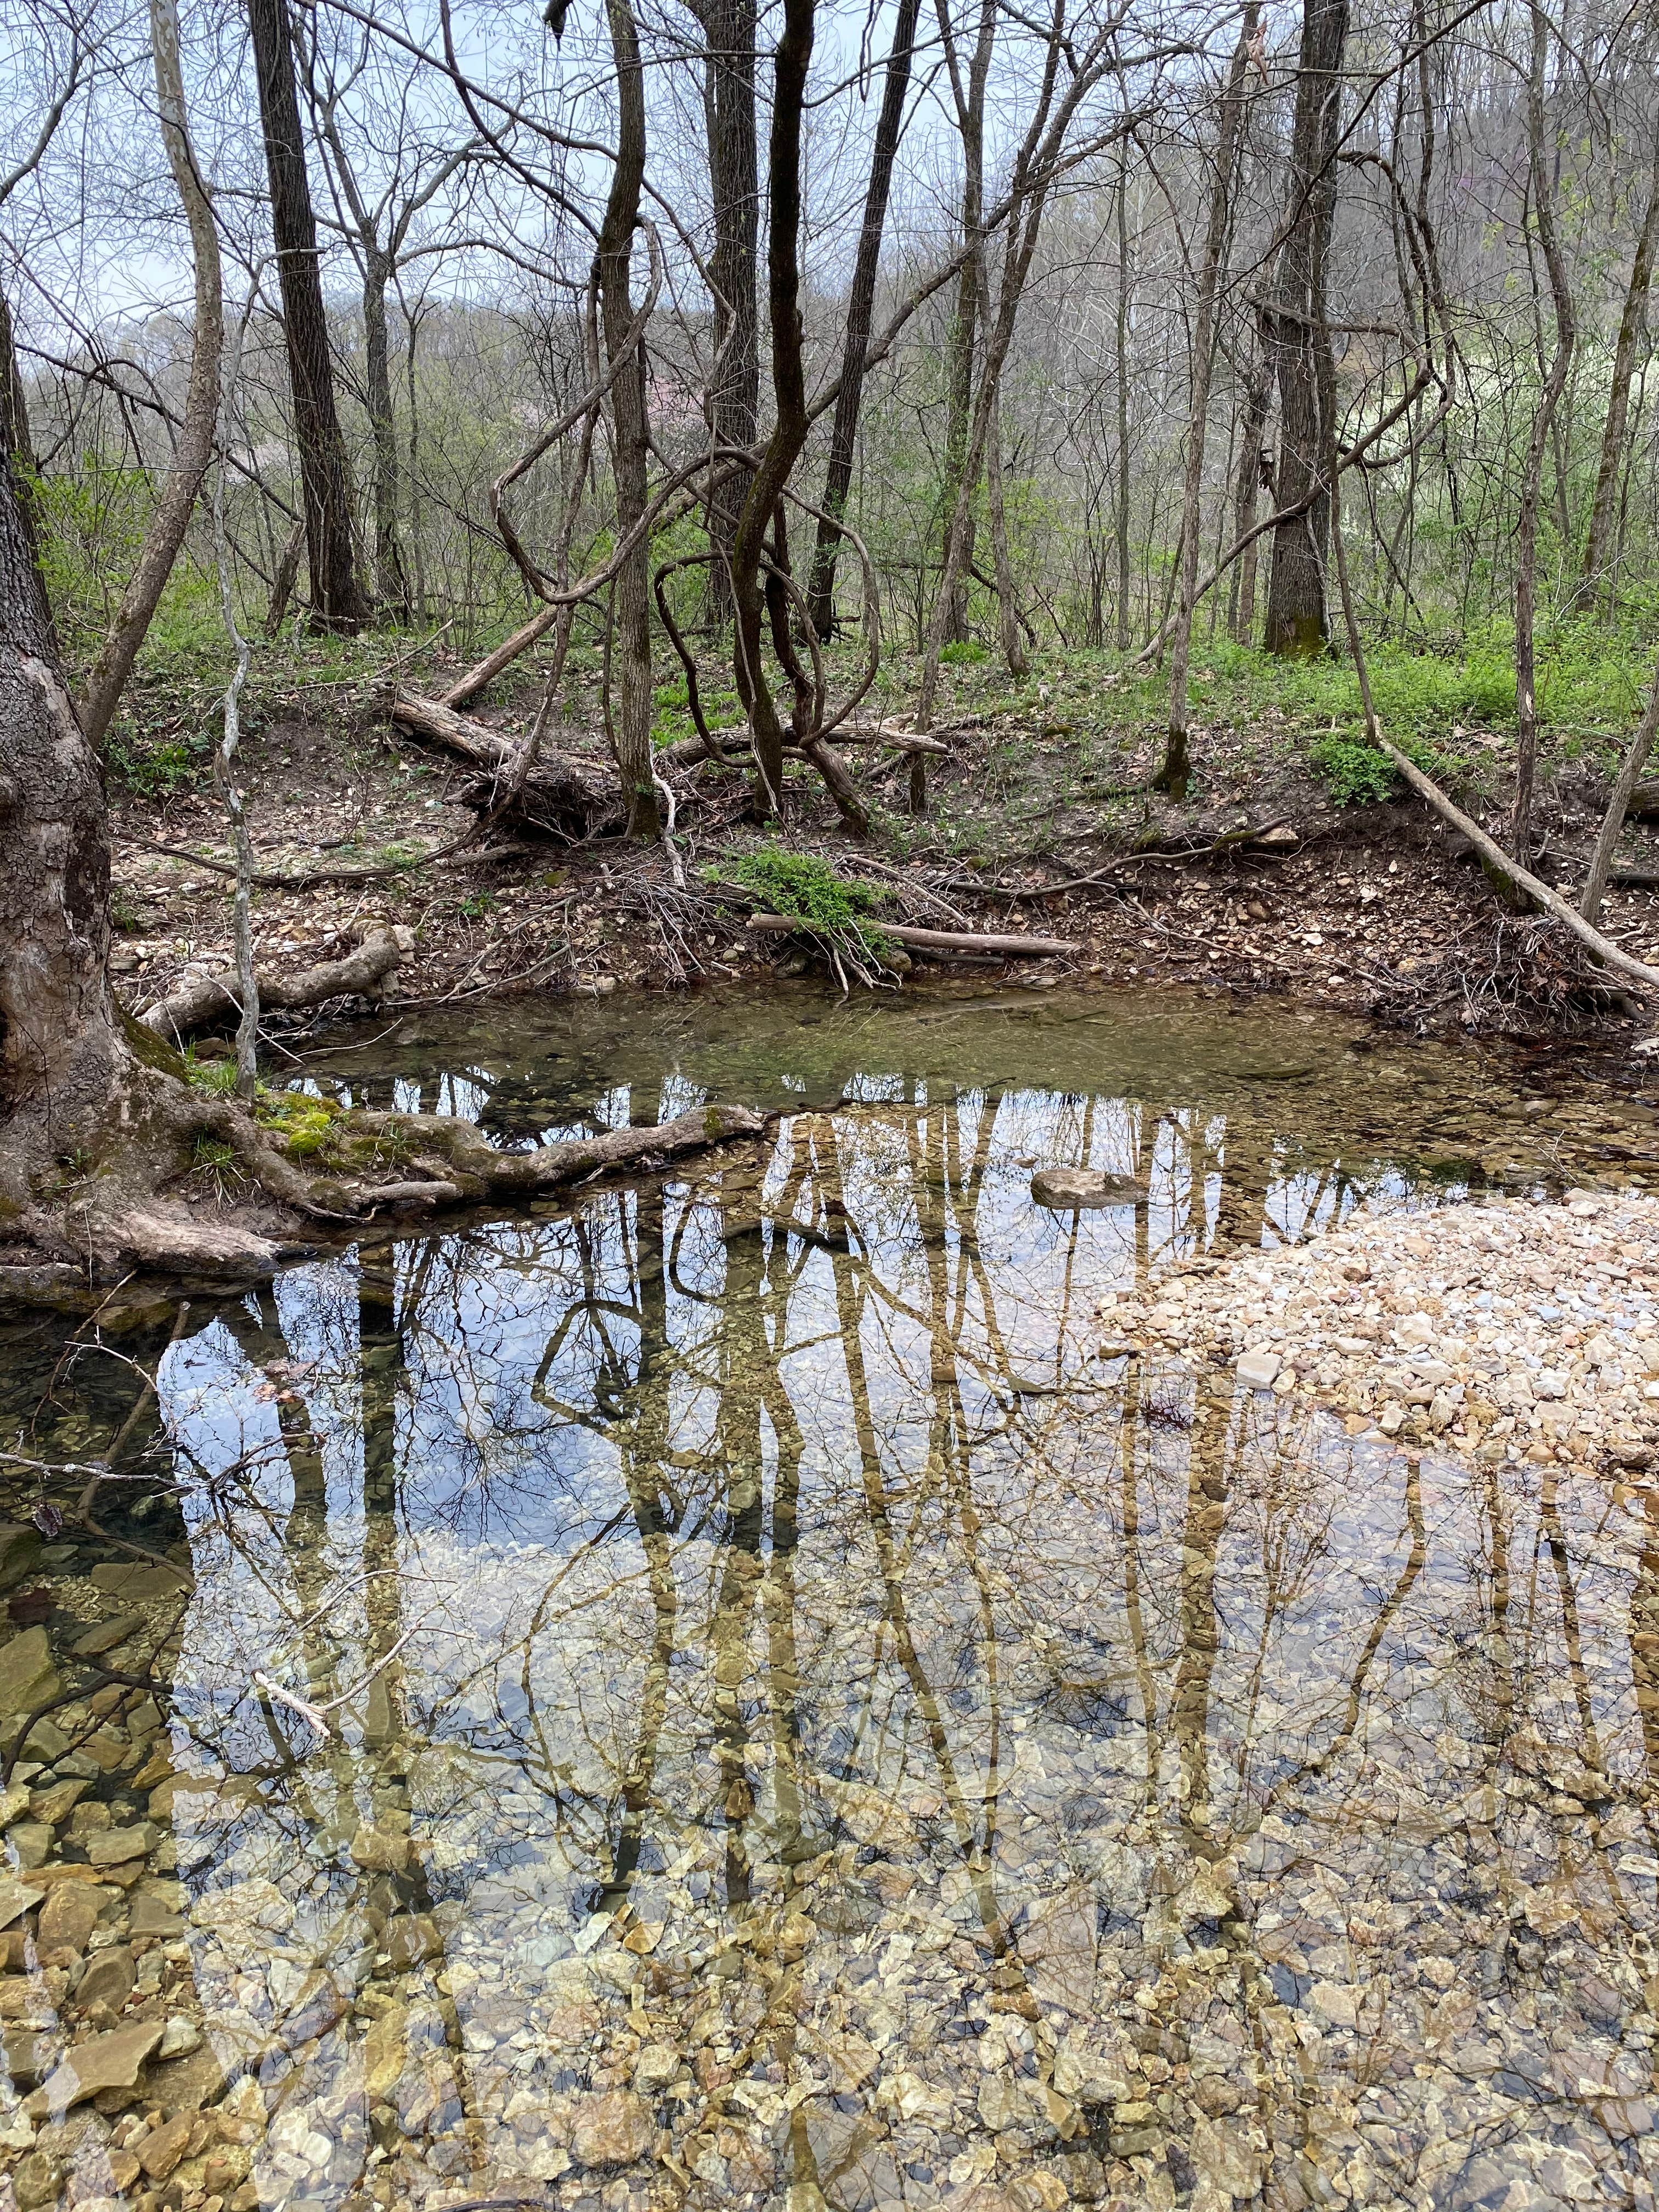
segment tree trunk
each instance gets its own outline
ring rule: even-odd
[[[1115,323],[1115,363],[1117,444],[1117,477],[1115,526],[1117,576],[1116,636],[1119,652],[1127,653],[1130,641],[1130,480],[1127,344],[1130,309],[1130,261],[1127,219],[1127,169],[1125,162],[1120,166],[1115,209],[1118,264]]]
[[[1243,541],[1255,525],[1258,493],[1261,484],[1265,428],[1270,392],[1270,373],[1265,355],[1259,351],[1252,355],[1245,374],[1243,420],[1235,486],[1233,542]],[[1255,629],[1256,544],[1253,538],[1232,573],[1229,605],[1229,634],[1240,643],[1249,641]]]
[[[1203,256],[1200,267],[1192,337],[1191,397],[1182,518],[1180,605],[1172,640],[1165,756],[1154,785],[1176,799],[1185,798],[1189,779],[1188,685],[1193,617],[1197,592],[1202,489],[1214,346],[1214,307],[1230,219],[1232,183],[1243,109],[1243,84],[1249,49],[1260,20],[1261,0],[1248,0],[1221,103],[1211,200]]]
[[[1000,396],[993,409],[987,447],[988,507],[993,541],[994,572],[998,604],[1000,646],[1010,676],[1018,681],[1029,672],[1029,661],[1020,635],[1018,608],[1007,532],[1000,428]]]
[[[965,89],[960,79],[948,7],[941,0],[938,11],[963,149],[963,235],[968,251],[958,282],[956,312],[951,326],[947,371],[947,428],[942,502],[941,568],[948,598],[944,612],[944,641],[958,641],[966,636],[966,580],[974,554],[975,520],[970,504],[965,520],[958,520],[971,432],[978,335],[986,294],[983,236],[983,154],[986,91],[994,52],[997,16],[994,0],[981,0],[977,36]],[[977,482],[977,465],[967,489],[969,501]],[[959,540],[954,569],[951,564],[952,538]]]
[[[1601,828],[1580,902],[1580,911],[1586,921],[1596,925],[1620,837],[1639,779],[1659,733],[1659,672],[1656,668],[1644,714],[1625,751]]]
[[[355,566],[349,465],[337,413],[320,277],[318,245],[295,87],[291,33],[284,0],[247,0],[271,203],[271,212],[305,516],[313,619],[322,628],[349,633],[360,628],[366,613]]]
[[[24,389],[15,353],[9,308],[3,293],[0,293],[0,460],[10,461],[21,524],[31,561],[38,571],[40,558],[40,520],[35,482],[36,466]],[[41,596],[47,632],[56,653],[56,633],[50,606]]]
[[[1644,328],[1656,248],[1659,248],[1659,145],[1656,142],[1647,208],[1636,246],[1632,272],[1617,335],[1609,396],[1579,589],[1574,603],[1580,608],[1591,606],[1604,595],[1609,566],[1619,483],[1626,442],[1631,388],[1635,369],[1637,347]]]
[[[186,217],[193,258],[195,311],[190,376],[184,415],[172,459],[136,569],[90,674],[80,705],[81,725],[95,747],[106,732],[182,544],[198,491],[213,452],[217,422],[222,330],[222,297],[218,245],[214,215],[189,138],[184,95],[176,0],[151,0],[150,23],[158,112],[168,161]]]
[[[80,726],[59,672],[43,584],[34,562],[16,478],[9,455],[0,458],[0,848],[7,857],[0,873],[0,1242],[33,1225],[37,1179],[90,1143],[105,1115],[122,1046],[107,986],[109,854],[105,798],[97,757]]]
[[[1341,83],[1349,16],[1348,0],[1305,0],[1293,118],[1289,209],[1273,296],[1264,319],[1280,396],[1280,446],[1277,483],[1279,505],[1287,507],[1316,496],[1274,532],[1264,642],[1267,651],[1294,657],[1322,653],[1328,635],[1325,578],[1330,533],[1330,487],[1323,474],[1327,445],[1314,328],[1322,308],[1333,216]]]
[[[835,526],[845,513],[849,495],[861,403],[865,353],[869,343],[878,266],[893,169],[910,78],[920,0],[900,0],[886,70],[883,105],[876,130],[872,164],[849,298],[841,383],[836,401],[809,592],[809,617],[819,639],[829,639],[835,628],[835,581],[840,534]]]
[[[815,0],[785,0],[782,28],[775,55],[773,115],[769,151],[769,295],[775,419],[760,466],[749,485],[732,550],[732,592],[736,619],[734,670],[737,690],[749,719],[757,765],[755,806],[763,819],[781,812],[784,730],[763,663],[763,628],[766,604],[760,568],[778,501],[803,447],[810,425],[805,386],[804,336],[799,301],[800,159],[803,112],[815,30]]]
[[[1526,99],[1526,124],[1531,199],[1554,309],[1557,341],[1535,410],[1523,468],[1516,539],[1515,600],[1517,730],[1516,791],[1510,824],[1510,850],[1524,866],[1530,848],[1537,739],[1536,689],[1534,641],[1538,520],[1545,453],[1571,362],[1576,337],[1574,313],[1555,222],[1553,181],[1546,161],[1544,94],[1550,23],[1537,0],[1531,0],[1532,39]]]
[[[618,149],[596,260],[607,365],[617,368],[611,390],[617,535],[623,538],[638,525],[647,508],[648,447],[642,343],[629,341],[635,314],[631,295],[630,264],[645,167],[646,124],[643,72],[631,0],[609,0],[607,9],[617,76],[619,117]],[[616,574],[614,614],[621,679],[614,726],[618,769],[629,836],[654,839],[659,835],[659,809],[651,769],[652,681],[650,656],[648,535],[643,535]]]
[[[756,125],[756,0],[709,0],[697,11],[706,38],[705,99],[715,237],[711,270],[714,288],[714,331],[719,368],[710,395],[713,434],[718,444],[751,449],[758,434],[759,381],[757,294],[758,169]],[[711,532],[717,557],[712,566],[713,603],[723,616],[730,606],[730,563],[746,490],[747,475],[739,471],[718,486],[712,498]]]
[[[370,252],[365,261],[362,290],[362,307],[365,331],[367,402],[373,438],[376,588],[382,610],[399,620],[408,620],[410,597],[398,532],[398,459],[395,420],[392,395],[386,292],[391,267],[386,255]]]

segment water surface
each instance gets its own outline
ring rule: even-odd
[[[104,1340],[37,1319],[0,1335],[0,1436],[42,1463],[112,1462],[111,1479],[21,1470],[9,1487],[12,1644],[0,1650],[0,1727],[66,1698],[24,1747],[9,1846],[55,1902],[14,1918],[0,2153],[26,2203],[137,2197],[159,2185],[246,2206],[520,2201],[573,2206],[1005,2207],[1650,2204],[1653,2200],[1659,1494],[1547,1469],[1385,1453],[1205,1368],[1117,1349],[1097,1309],[1145,1273],[1304,1235],[1352,1205],[1427,1208],[1474,1191],[1640,1174],[1649,1118],[1638,1104],[1547,1087],[1459,1054],[1210,1001],[998,994],[844,1006],[806,987],[772,996],[534,1007],[349,1033],[307,1075],[331,1093],[471,1113],[504,1142],[672,1115],[710,1096],[787,1109],[763,1146],[518,1218],[382,1240],[298,1267],[247,1298],[171,1307]],[[62,2115],[66,2045],[171,2022],[134,2080]],[[1139,1201],[1073,1215],[1031,1203],[1035,1165],[1091,1164],[1137,1178]],[[66,1892],[98,1908],[75,1936]]]

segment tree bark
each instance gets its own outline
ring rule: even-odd
[[[1544,459],[1570,368],[1576,340],[1574,312],[1556,227],[1553,183],[1546,157],[1544,92],[1549,34],[1549,20],[1537,0],[1531,0],[1532,37],[1525,107],[1530,196],[1554,309],[1556,343],[1536,406],[1524,463],[1516,531],[1515,600],[1517,730],[1516,789],[1510,826],[1511,851],[1524,864],[1530,847],[1537,744],[1536,681],[1534,639],[1538,524]]]
[[[606,0],[617,80],[619,118],[618,148],[596,261],[607,363],[616,371],[610,392],[618,538],[639,525],[647,505],[648,439],[642,342],[634,337],[630,270],[634,234],[637,226],[646,155],[646,122],[643,70],[630,0]],[[659,808],[651,770],[652,687],[650,653],[648,536],[642,534],[615,577],[614,617],[621,679],[614,724],[618,770],[629,836],[654,840],[660,833]]]
[[[1327,438],[1315,328],[1322,307],[1335,198],[1335,166],[1344,62],[1349,19],[1348,0],[1305,0],[1293,122],[1288,211],[1274,291],[1263,319],[1280,395],[1280,441],[1277,487],[1279,505],[1289,507],[1316,493],[1310,504],[1275,531],[1263,646],[1271,653],[1293,657],[1322,653],[1328,638],[1326,572],[1329,545],[1331,488],[1323,475]]]
[[[376,589],[382,611],[402,621],[408,618],[410,601],[398,529],[398,461],[391,381],[389,331],[386,298],[391,262],[383,252],[371,249],[366,251],[362,295],[365,331],[366,393],[374,448],[373,496]]]
[[[1594,925],[1598,920],[1620,835],[1642,773],[1659,732],[1659,671],[1656,667],[1644,712],[1626,750],[1601,827],[1579,908],[1585,920]]]
[[[819,638],[828,640],[835,629],[835,580],[841,533],[835,526],[845,513],[849,496],[861,402],[866,352],[869,343],[878,267],[892,174],[911,74],[920,0],[900,0],[885,76],[883,105],[877,124],[870,173],[849,297],[841,382],[836,400],[808,599],[810,620]]]
[[[31,562],[39,574],[40,537],[35,478],[36,465],[24,389],[15,353],[9,307],[3,293],[0,293],[0,460],[10,461],[20,517]],[[57,651],[55,623],[43,592],[42,602],[47,635]]]
[[[1249,0],[1221,101],[1208,222],[1199,275],[1192,337],[1191,397],[1182,518],[1180,603],[1171,646],[1165,757],[1153,785],[1177,799],[1185,798],[1189,779],[1188,689],[1193,616],[1196,604],[1203,477],[1214,349],[1215,300],[1230,222],[1232,185],[1243,111],[1244,79],[1250,46],[1260,21],[1261,0]]]
[[[1644,325],[1656,248],[1659,248],[1659,143],[1657,139],[1647,207],[1637,244],[1615,345],[1610,390],[1577,605],[1586,608],[1605,596],[1620,477],[1624,455],[1637,349]]]
[[[201,482],[213,453],[217,420],[222,333],[222,295],[218,245],[213,210],[190,141],[185,103],[176,0],[150,0],[150,27],[159,117],[168,162],[185,214],[194,264],[194,323],[186,404],[167,474],[136,569],[89,676],[80,704],[80,720],[90,742],[96,747],[108,726],[180,549]]]
[[[359,585],[353,543],[349,472],[337,411],[320,277],[318,242],[295,86],[294,53],[285,0],[248,0],[248,15],[255,61],[304,508],[313,619],[321,628],[350,633],[361,627],[367,612]]]
[[[782,808],[784,729],[762,660],[765,596],[761,573],[766,538],[785,485],[805,443],[810,425],[805,382],[803,325],[799,303],[800,150],[806,80],[815,35],[815,0],[785,0],[782,30],[775,55],[773,116],[768,162],[769,242],[768,272],[775,420],[759,467],[749,485],[732,549],[732,591],[735,615],[734,673],[738,696],[749,718],[757,769],[754,805],[763,819],[778,815]]]
[[[969,458],[979,333],[986,301],[983,185],[985,106],[997,24],[995,0],[981,0],[977,36],[965,88],[957,65],[948,0],[938,0],[938,18],[963,149],[963,235],[965,247],[947,354],[947,428],[942,497],[941,574],[949,595],[944,618],[944,641],[957,641],[967,636],[965,580],[973,558],[975,523],[970,503],[965,521],[957,523]],[[967,488],[969,501],[977,483],[978,465]],[[919,807],[922,784],[913,786],[913,806]],[[958,539],[957,564],[950,568],[953,538]]]
[[[106,981],[110,860],[105,798],[98,759],[78,722],[64,683],[10,456],[0,456],[0,848],[6,858],[0,872],[0,1237],[28,1233],[34,1220],[38,1179],[92,1141],[106,1112],[122,1047]]]
[[[714,287],[714,332],[718,367],[710,395],[711,428],[717,445],[752,448],[758,434],[760,383],[757,298],[758,163],[756,118],[756,0],[706,0],[696,11],[705,34],[705,107],[715,237],[710,271]],[[717,556],[711,568],[713,604],[723,615],[730,607],[730,564],[746,490],[746,474],[739,471],[715,487],[711,501],[711,535]]]

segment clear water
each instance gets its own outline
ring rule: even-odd
[[[862,2207],[1646,2205],[1654,2200],[1659,1494],[1551,1472],[1385,1455],[1176,1358],[1103,1352],[1103,1297],[1176,1261],[1304,1234],[1349,1205],[1429,1207],[1486,1180],[1547,1184],[1643,1171],[1640,1106],[1531,1087],[1470,1058],[1209,1002],[1000,994],[842,1006],[806,988],[775,997],[550,1007],[347,1036],[307,1075],[332,1092],[470,1112],[505,1142],[674,1113],[709,1095],[789,1109],[763,1149],[563,1205],[326,1255],[244,1299],[158,1305],[104,1339],[36,1318],[0,1334],[0,1441],[42,1462],[112,1461],[109,1480],[15,1469],[6,1507],[26,1529],[6,1553],[16,1643],[0,1650],[0,1730],[59,1695],[8,1801],[15,1876],[54,1900],[12,1919],[0,2156],[23,2204],[169,2193],[173,2203]],[[94,2102],[65,2106],[64,2049],[150,2022],[169,2039]],[[1033,1166],[1085,1162],[1137,1176],[1141,1201],[1074,1216],[1032,1204]],[[99,1911],[64,1943],[70,1890]]]

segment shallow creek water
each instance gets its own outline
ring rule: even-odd
[[[1203,1000],[944,994],[844,1006],[805,986],[769,997],[553,1006],[352,1031],[308,1066],[324,1091],[472,1114],[504,1142],[676,1114],[711,1096],[788,1109],[764,1146],[511,1219],[376,1237],[244,1297],[161,1306],[102,1339],[38,1318],[0,1330],[0,1443],[74,1473],[14,1475],[0,1546],[12,1640],[0,1647],[0,1742],[10,1752],[0,2160],[16,2202],[328,2207],[398,2203],[932,2208],[1650,2205],[1656,2200],[1659,1495],[1545,1470],[1390,1454],[1173,1355],[1115,1352],[1095,1315],[1102,1297],[1155,1271],[1308,1233],[1350,1206],[1430,1208],[1486,1181],[1548,1186],[1643,1173],[1651,1116],[1583,1085],[1571,1097],[1455,1054]],[[1132,1174],[1141,1199],[1075,1215],[1033,1204],[1031,1170],[1059,1163]]]

